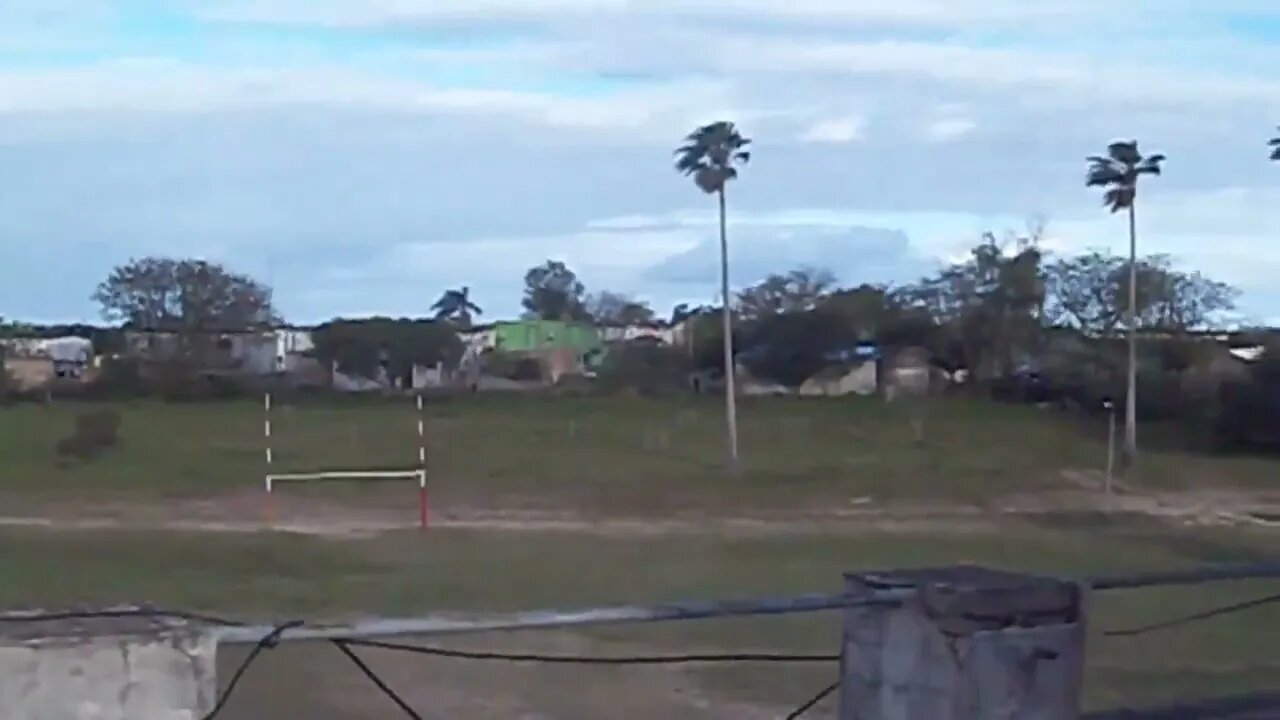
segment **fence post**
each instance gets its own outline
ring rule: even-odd
[[[889,590],[907,591],[909,597],[902,605],[857,607],[846,610],[841,665],[840,720],[1075,720],[1079,717],[1085,634],[1085,589],[1076,583],[969,566],[851,574],[846,576],[846,591],[863,598]]]

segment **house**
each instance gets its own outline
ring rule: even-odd
[[[565,375],[584,374],[590,372],[599,360],[603,346],[600,333],[594,326],[587,324],[552,320],[531,319],[518,321],[495,323],[492,328],[492,345],[484,349],[536,359],[542,367],[544,378],[555,383]]]
[[[294,328],[279,328],[263,331],[205,333],[201,338],[205,341],[199,357],[207,369],[237,372],[253,375],[266,375],[308,371],[312,363],[307,354],[315,348],[311,331]],[[162,331],[130,331],[125,332],[125,353],[132,357],[148,361],[164,361],[174,359],[183,349],[182,337],[177,333]]]
[[[14,379],[16,385],[22,389],[36,388],[57,379],[84,380],[92,367],[95,356],[92,340],[74,335],[54,338],[15,338],[2,341],[3,345],[4,368]]]
[[[823,358],[832,364],[804,382],[799,390],[802,395],[842,396],[852,394],[864,396],[876,394],[880,390],[882,351],[877,343],[862,340],[851,347],[845,347],[825,354]]]
[[[675,345],[675,327],[658,323],[647,323],[645,324],[619,325],[604,325],[599,328],[599,333],[602,341],[606,343],[620,343],[641,340],[650,340],[665,345]]]

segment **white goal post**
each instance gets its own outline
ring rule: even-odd
[[[333,481],[344,482],[412,481],[418,485],[419,527],[424,530],[428,528],[429,514],[427,479],[424,404],[421,394],[415,396],[417,416],[417,467],[402,469],[383,470],[361,469],[341,469],[301,472],[273,472],[272,425],[272,395],[268,391],[264,396],[264,439],[266,471],[264,475],[264,487],[266,495],[265,513],[268,523],[274,522],[273,494],[279,485],[287,483],[300,483]]]

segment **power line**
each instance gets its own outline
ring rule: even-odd
[[[785,720],[796,720],[838,689],[842,681],[838,680],[825,688],[787,715]]]
[[[1275,603],[1280,603],[1280,594],[1274,594],[1250,600],[1226,605],[1186,615],[1132,628],[1108,630],[1101,634],[1107,637],[1131,637],[1159,630],[1168,629],[1264,606]]]
[[[261,638],[237,668],[224,691],[218,698],[213,709],[202,720],[213,720],[223,709],[235,690],[242,677],[263,650],[272,648],[278,645],[280,637],[287,629],[301,625],[302,621],[296,620],[280,624],[270,633]]]
[[[349,647],[347,642],[340,640],[335,640],[331,643],[338,648],[359,670],[409,717],[413,720],[423,720],[421,716],[404,700],[395,692]]]
[[[486,661],[527,662],[547,664],[610,665],[664,665],[731,662],[738,663],[811,663],[839,661],[839,654],[723,653],[707,654],[651,655],[611,656],[567,655],[465,651],[438,647],[356,639],[338,640],[347,645],[384,649],[447,658]]]

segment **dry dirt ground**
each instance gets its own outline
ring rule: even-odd
[[[1109,495],[1104,492],[1100,478],[1088,472],[1068,472],[1063,475],[1076,488],[1007,496],[982,504],[899,502],[880,503],[868,498],[850,498],[844,506],[741,513],[729,517],[694,511],[662,517],[598,516],[572,510],[454,506],[432,509],[429,527],[504,532],[575,532],[616,536],[665,536],[689,533],[708,533],[727,536],[797,533],[984,532],[1015,522],[1049,516],[1097,514],[1139,515],[1181,526],[1245,525],[1280,528],[1280,492],[1214,490],[1149,493],[1117,483]],[[121,500],[79,505],[67,501],[25,507],[22,515],[0,515],[0,527],[26,527],[56,530],[158,530],[241,533],[271,530],[336,539],[365,537],[420,526],[416,506],[411,502],[395,508],[382,503],[366,506],[320,498],[275,494],[268,509],[263,492],[253,491],[208,498],[164,501]]]

